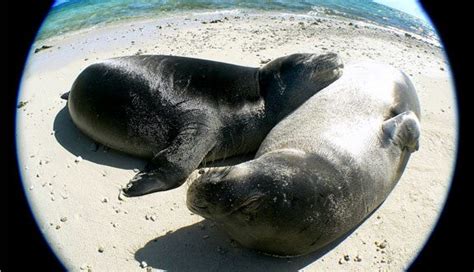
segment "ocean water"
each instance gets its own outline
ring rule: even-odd
[[[83,28],[94,27],[123,20],[147,17],[163,17],[179,12],[201,12],[232,10],[247,11],[268,11],[306,14],[312,16],[340,16],[352,19],[366,21],[380,25],[393,27],[427,37],[437,37],[430,23],[403,12],[369,0],[309,0],[305,1],[283,0],[272,1],[268,0],[239,0],[235,1],[217,0],[131,0],[57,0],[53,5],[48,16],[40,30],[37,39],[40,40]]]

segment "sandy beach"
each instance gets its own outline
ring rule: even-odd
[[[402,271],[408,267],[428,238],[443,206],[450,183],[456,149],[457,133],[456,107],[449,66],[440,46],[405,32],[341,18],[319,18],[294,14],[223,11],[212,13],[188,13],[166,18],[152,18],[89,29],[54,37],[34,44],[22,82],[17,117],[18,156],[26,192],[40,228],[67,269],[74,271],[147,271],[152,270],[189,271]],[[161,54],[187,56],[258,67],[272,59],[294,53],[338,52],[345,64],[358,60],[372,59],[393,65],[408,74],[417,89],[422,111],[420,150],[413,154],[399,183],[379,209],[349,236],[329,251],[292,259],[276,258],[260,254],[241,247],[211,222],[191,213],[185,204],[188,183],[177,189],[136,198],[120,198],[119,191],[146,162],[100,146],[97,150],[94,142],[80,132],[71,121],[60,95],[68,91],[77,75],[88,65],[108,58],[136,54]],[[51,46],[35,53],[34,49],[44,45]]]

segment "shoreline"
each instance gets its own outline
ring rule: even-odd
[[[231,9],[224,9],[212,10],[200,9],[184,11],[180,11],[164,12],[155,16],[145,15],[108,22],[104,22],[97,25],[68,31],[57,36],[53,36],[44,38],[37,38],[33,44],[43,43],[44,44],[51,40],[53,41],[57,38],[63,38],[69,36],[76,36],[98,29],[111,28],[120,26],[124,26],[130,23],[143,22],[161,21],[169,19],[173,21],[192,17],[196,20],[210,20],[221,19],[228,16],[253,16],[257,17],[268,16],[290,17],[295,16],[313,21],[322,19],[347,22],[354,21],[366,26],[379,28],[382,30],[395,32],[401,34],[407,33],[420,40],[441,48],[440,40],[435,37],[423,36],[415,32],[402,29],[393,26],[385,25],[367,19],[359,20],[345,16],[341,14],[337,15],[332,15],[321,13],[314,11],[309,11],[305,13],[300,13],[297,11],[282,11],[260,10],[245,8],[233,8]]]
[[[281,15],[265,11],[262,15],[192,15],[135,21],[57,37],[51,47],[34,53],[34,49],[45,44],[36,44],[32,47],[21,85],[18,101],[26,104],[17,110],[17,144],[20,168],[26,193],[40,228],[68,270],[129,271],[144,271],[142,262],[153,268],[170,270],[237,271],[280,270],[331,271],[339,269],[357,271],[378,270],[405,270],[428,238],[444,204],[449,187],[457,145],[457,110],[449,66],[442,49],[420,40],[353,20],[309,19],[302,16]],[[58,97],[68,90],[78,74],[88,65],[107,58],[137,54],[168,54],[210,59],[243,65],[258,67],[270,59],[293,53],[322,53],[331,51],[338,53],[346,64],[359,59],[372,59],[388,63],[404,71],[412,80],[417,90],[422,109],[420,150],[412,155],[402,178],[382,206],[343,241],[329,252],[292,259],[276,259],[247,250],[234,244],[215,225],[188,211],[185,204],[187,184],[171,191],[123,200],[118,197],[118,191],[146,162],[102,147],[94,151],[92,141],[80,133],[71,122],[65,108],[66,102]]]

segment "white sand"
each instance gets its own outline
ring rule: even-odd
[[[148,20],[83,31],[37,43],[35,48],[45,44],[53,47],[31,55],[29,69],[25,72],[20,99],[27,102],[18,112],[18,147],[25,188],[38,223],[56,253],[68,269],[100,271],[140,271],[142,260],[151,268],[175,271],[292,271],[301,269],[307,271],[340,270],[363,271],[401,271],[409,265],[428,237],[442,209],[449,186],[456,147],[457,124],[455,100],[448,65],[439,48],[398,33],[358,22],[352,22],[358,26],[349,25],[349,21],[325,20],[317,24],[310,17],[267,13],[260,16],[227,13],[221,14],[215,13]],[[119,190],[146,162],[101,147],[95,152],[93,142],[75,129],[64,108],[65,102],[59,96],[68,90],[79,72],[90,64],[107,58],[138,53],[151,54],[169,54],[203,58],[259,67],[262,61],[297,52],[321,53],[331,50],[340,54],[345,63],[360,59],[373,59],[391,64],[409,74],[417,89],[422,107],[422,135],[419,151],[413,154],[399,183],[382,206],[350,236],[328,252],[292,259],[276,259],[239,247],[214,225],[187,210],[185,200],[187,185],[174,190],[121,201],[118,197]],[[215,19],[222,19],[217,23],[208,23]]]

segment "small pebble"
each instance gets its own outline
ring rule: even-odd
[[[106,250],[105,249],[103,246],[99,246],[98,248],[98,252],[101,253],[102,253]]]
[[[59,220],[62,222],[66,222],[67,221],[67,217],[63,217]]]
[[[349,261],[350,259],[349,255],[344,255],[344,259],[345,261]]]
[[[108,198],[106,197],[104,197],[101,202],[103,203],[107,203],[108,202]]]
[[[363,260],[357,255],[354,259],[355,262],[360,262]]]
[[[146,262],[144,261],[143,260],[140,264],[141,269],[142,268],[146,268],[148,266]]]
[[[385,239],[383,242],[378,245],[378,246],[380,249],[384,249],[387,245],[387,241]]]
[[[156,219],[156,217],[157,216],[154,215],[150,216],[150,220],[153,221],[157,220]]]
[[[62,227],[60,225],[56,225],[55,229],[58,230]]]
[[[83,159],[81,156],[78,156],[76,157],[74,162],[77,163],[81,162]]]
[[[340,258],[338,263],[340,264],[343,264],[343,260],[341,259]]]

